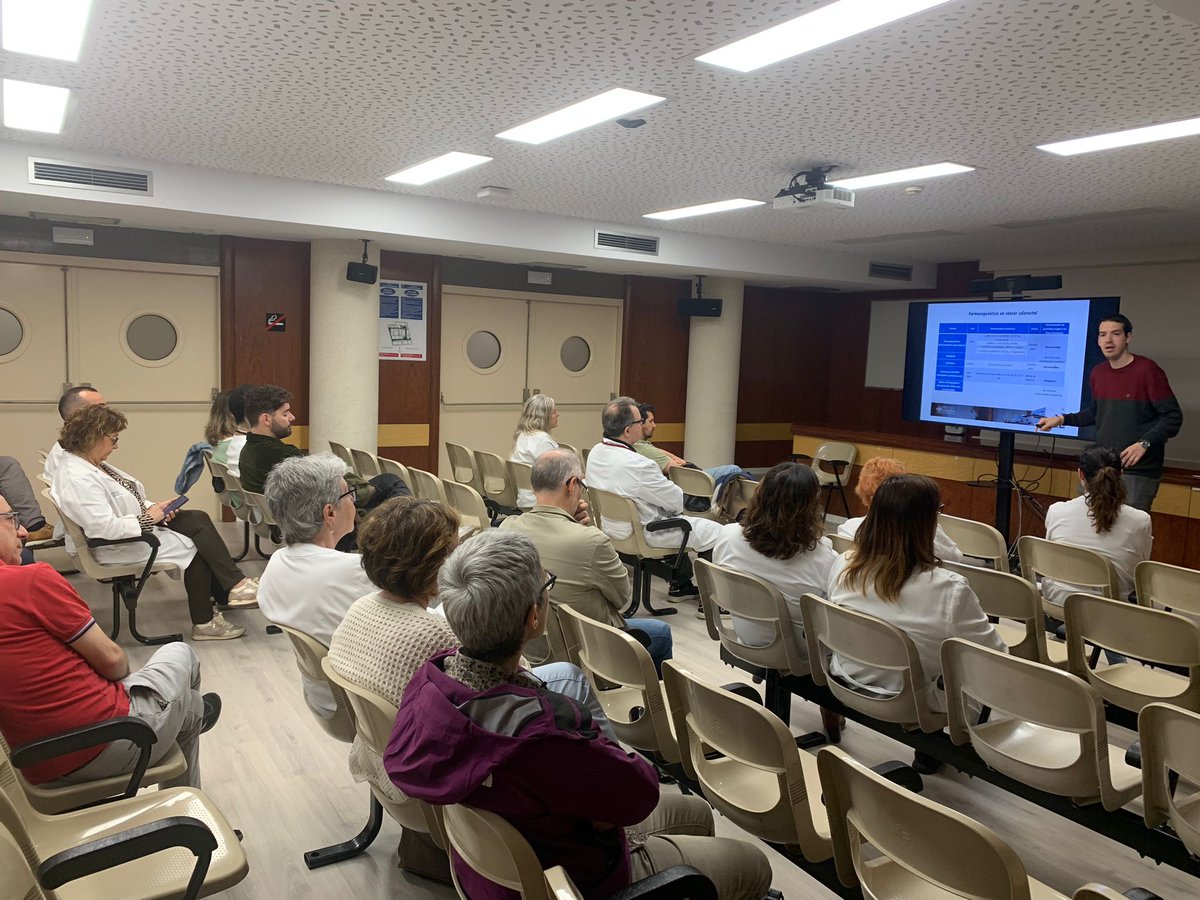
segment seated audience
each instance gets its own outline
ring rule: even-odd
[[[869,508],[879,486],[890,477],[907,473],[904,465],[898,459],[883,457],[874,457],[866,461],[861,470],[854,490],[857,497],[864,506]],[[963,554],[954,541],[947,535],[939,524],[936,529],[934,540],[934,553],[940,561],[973,564],[972,560],[965,559]],[[854,540],[866,516],[861,516],[848,519],[838,527],[838,535]]]
[[[619,629],[632,628],[644,632],[650,639],[648,650],[661,676],[661,662],[672,657],[672,630],[665,621],[647,618],[624,619],[621,611],[631,604],[631,580],[609,537],[600,530],[581,523],[578,519],[586,516],[586,490],[579,458],[569,450],[555,449],[542,454],[533,465],[531,478],[536,504],[528,513],[506,518],[499,528],[525,534],[533,541],[545,566],[558,576],[550,598],[555,606],[570,606],[583,615]]]
[[[200,786],[199,735],[213,727],[222,707],[216,694],[200,695],[200,664],[190,646],[179,641],[159,648],[142,668],[132,674],[125,652],[98,627],[85,601],[49,564],[20,565],[21,546],[27,534],[4,498],[0,496],[0,730],[10,747],[121,716],[132,716],[150,725],[156,737],[148,762],[155,766],[177,743],[187,762],[187,772],[162,786]],[[33,784],[85,782],[133,772],[141,751],[128,741],[118,741],[81,750],[27,766],[22,773]]]
[[[775,466],[764,476],[741,522],[724,525],[712,554],[714,563],[764,579],[774,585],[785,598],[794,631],[796,645],[803,657],[808,658],[799,599],[805,592],[825,597],[832,566],[837,557],[828,539],[823,536],[824,522],[819,481],[810,466],[786,462]],[[733,616],[732,623],[738,638],[748,644],[765,646],[773,640],[774,630],[768,624]]]
[[[359,537],[363,569],[377,589],[354,602],[330,639],[329,662],[340,675],[398,705],[414,672],[434,653],[460,645],[444,617],[428,610],[438,593],[438,571],[458,542],[459,519],[453,510],[435,501],[396,497],[369,515],[362,524]],[[535,674],[552,689],[589,703],[607,730],[608,726],[580,670],[568,664],[553,664],[536,668]],[[356,738],[350,757],[351,772],[358,781],[369,781],[397,802],[405,801],[383,771],[381,760]]]
[[[715,545],[721,526],[713,520],[683,516],[683,490],[667,478],[656,463],[636,452],[634,445],[641,438],[643,421],[634,398],[620,397],[608,403],[602,414],[603,440],[592,448],[588,456],[587,479],[592,487],[633,499],[643,528],[655,520],[671,517],[683,517],[691,528],[686,545],[697,552],[707,552]],[[697,597],[698,591],[692,581],[691,559],[685,555],[682,567],[673,574],[668,591],[669,598]],[[679,528],[644,533],[649,546],[663,548],[678,547],[682,536]],[[615,539],[629,537],[628,524],[602,519],[603,529]]]
[[[543,394],[534,394],[524,404],[514,438],[514,444],[508,459],[532,465],[545,452],[555,449],[559,446],[548,433],[558,425],[559,415],[553,398]],[[534,506],[533,492],[521,488],[518,492],[517,504],[522,510]]]
[[[26,528],[30,541],[47,539],[52,536],[53,528],[48,525],[37,501],[33,487],[18,460],[10,456],[0,456],[0,494],[7,498],[15,512],[19,515],[21,524]]]
[[[676,455],[653,444],[651,440],[656,430],[655,407],[647,403],[638,403],[638,411],[642,419],[642,438],[633,444],[638,453],[654,461],[665,475],[673,466],[701,468]],[[736,465],[728,464],[703,468],[711,476],[718,488],[726,482],[735,477],[741,476],[752,480],[756,480],[752,474]]]
[[[249,427],[245,420],[245,393],[254,386],[248,385],[241,385],[228,392],[226,400],[229,415],[233,422],[233,429],[216,442],[208,441],[214,445],[213,460],[224,464],[233,476],[240,478],[240,454],[246,443]],[[220,430],[224,431],[228,427],[227,423]]]
[[[836,559],[830,573],[828,601],[884,620],[906,632],[915,644],[923,670],[926,698],[931,709],[945,711],[945,696],[937,683],[942,671],[940,654],[942,641],[951,637],[963,638],[1006,653],[1007,648],[984,613],[965,578],[940,566],[933,544],[940,502],[937,484],[925,476],[895,475],[880,484],[857,536],[857,548]],[[830,666],[832,672],[865,691],[886,696],[894,695],[902,688],[901,675],[890,670],[870,668],[834,654]]]
[[[439,653],[417,671],[403,699],[384,761],[389,776],[405,794],[435,804],[462,803],[504,816],[530,843],[543,867],[562,865],[585,897],[605,897],[637,880],[676,864],[690,864],[711,878],[722,900],[760,900],[771,885],[771,868],[760,848],[746,842],[713,837],[712,810],[702,798],[671,793],[660,796],[657,773],[648,763],[600,734],[584,708],[552,692],[520,667],[522,648],[545,629],[551,575],[543,569],[533,542],[521,534],[493,530],[468,539],[451,555],[439,575],[439,593],[447,618],[464,645],[460,650]],[[465,896],[487,900],[513,897],[512,892],[479,876],[454,853],[451,861]],[[635,842],[627,839],[626,828],[639,836]]]
[[[88,406],[106,404],[105,398],[99,391],[89,385],[70,387],[60,398],[58,405],[59,416],[64,422],[75,413]],[[59,464],[65,452],[57,440],[48,451],[43,473],[48,480],[53,481]],[[56,536],[61,536],[61,532],[56,530]]]
[[[313,456],[289,458],[277,464],[267,477],[265,496],[273,519],[278,523],[285,546],[273,552],[259,580],[258,601],[263,614],[274,623],[296,629],[329,646],[334,632],[353,603],[374,589],[358,554],[336,551],[337,542],[354,528],[356,512],[351,488],[345,483],[343,462],[327,453]],[[304,694],[309,707],[326,719],[336,714],[336,704],[326,681],[304,677]]]
[[[241,637],[246,629],[229,623],[213,606],[213,600],[232,609],[256,607],[257,579],[247,578],[235,564],[207,512],[185,509],[167,514],[165,507],[169,501],[148,503],[142,484],[130,475],[108,464],[107,459],[116,447],[128,421],[123,414],[106,406],[89,406],[71,415],[64,424],[58,441],[64,451],[50,493],[63,514],[80,526],[86,537],[110,540],[133,538],[149,532],[160,542],[156,560],[182,566],[192,627],[192,640],[223,640]],[[121,564],[145,561],[151,551],[147,544],[139,541],[121,545],[96,547],[92,553],[100,563]]]
[[[1078,476],[1085,493],[1071,500],[1054,503],[1048,508],[1045,521],[1047,539],[1090,549],[1099,552],[1111,561],[1116,571],[1119,591],[1117,599],[1125,599],[1134,590],[1134,569],[1139,562],[1149,559],[1153,542],[1150,513],[1125,504],[1127,489],[1122,477],[1120,454],[1110,448],[1093,445],[1086,448],[1079,457]],[[1094,588],[1078,587],[1043,578],[1041,591],[1048,601],[1061,605],[1069,594],[1077,591],[1094,592]]]

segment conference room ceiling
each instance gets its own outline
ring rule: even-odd
[[[961,0],[749,74],[738,74],[696,62],[698,53],[826,4],[826,0],[660,0],[655,2],[492,0],[96,0],[82,57],[77,65],[0,52],[4,77],[71,87],[75,98],[59,136],[3,129],[2,139],[44,144],[48,155],[68,159],[77,150],[412,194],[625,224],[636,233],[691,232],[791,245],[858,251],[902,259],[943,260],[1200,245],[1200,136],[1062,159],[1035,148],[1041,143],[1200,116],[1200,26],[1146,0]],[[977,172],[926,181],[916,197],[899,185],[859,191],[855,210],[773,211],[769,201],[794,173],[813,164],[837,163],[842,178],[942,161],[973,165]],[[497,132],[613,86],[655,93],[667,100],[636,115],[647,123],[631,130],[609,122],[536,147],[498,139]],[[493,162],[420,188],[387,184],[383,176],[451,150],[491,155]],[[642,219],[646,212],[735,197],[766,200],[767,206],[668,223]],[[507,200],[475,200],[483,184],[512,189]]]

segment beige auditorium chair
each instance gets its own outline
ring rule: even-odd
[[[680,750],[672,731],[660,682],[647,648],[628,633],[591,619],[564,605],[556,610],[560,619],[570,622],[570,628],[579,638],[579,665],[586,674],[593,691],[618,739],[636,749],[652,754],[668,764],[680,764]]]
[[[722,520],[728,522],[737,521],[739,516],[750,504],[759,487],[760,481],[740,475],[727,482],[721,495],[721,502]]]
[[[939,524],[948,537],[955,543],[965,556],[986,561],[992,569],[1005,573],[1009,572],[1009,561],[1008,548],[1004,537],[994,527],[978,521],[943,514],[938,515]]]
[[[255,535],[254,542],[256,552],[263,558],[268,560],[271,554],[263,551],[261,544],[261,538],[266,537],[277,545],[282,544],[282,537],[277,523],[274,519],[267,501],[263,494],[250,491],[242,487],[242,494],[248,507],[252,510],[252,515],[254,522],[253,530]]]
[[[634,615],[641,606],[651,615],[672,615],[678,611],[674,608],[660,609],[653,607],[650,601],[651,577],[650,567],[658,564],[665,569],[675,565],[686,551],[686,534],[691,528],[681,519],[669,519],[664,522],[679,522],[685,533],[682,546],[674,548],[652,547],[647,543],[635,503],[632,499],[599,489],[589,487],[590,506],[594,514],[593,521],[606,521],[609,528],[623,524],[629,531],[628,537],[618,538],[607,532],[614,547],[623,560],[633,566],[633,602],[626,615]]]
[[[505,512],[517,511],[517,501],[516,486],[509,473],[507,461],[495,453],[476,450],[475,455],[478,467],[478,473],[483,488],[480,492],[488,502]]]
[[[791,731],[778,717],[761,706],[725,689],[707,684],[673,659],[663,664],[665,686],[687,774],[698,781],[706,799],[727,818],[760,840],[797,847],[809,862],[821,862],[833,855],[830,830],[821,796],[816,757],[797,747]]]
[[[849,551],[853,550],[856,546],[855,540],[836,533],[832,533],[827,535],[835,552],[843,555]]]
[[[1137,713],[1151,702],[1167,702],[1200,713],[1200,623],[1178,614],[1080,593],[1066,597],[1065,608],[1069,669],[1076,676],[1087,681],[1107,703]],[[1159,666],[1169,666],[1188,671],[1187,676],[1129,661],[1116,663],[1103,668],[1094,668],[1098,650],[1088,655],[1087,644]]]
[[[416,498],[433,500],[446,504],[447,498],[443,482],[439,477],[425,470],[410,466],[408,470],[412,480],[409,484],[410,489]]]
[[[18,748],[13,768],[17,782],[28,798],[30,805],[39,812],[51,815],[100,803],[118,797],[133,797],[139,789],[179,777],[187,771],[187,763],[182,753],[176,745],[155,765],[146,767],[139,779],[136,768],[128,774],[113,776],[76,784],[60,784],[53,782],[35,785],[27,781],[20,768],[35,760],[29,759],[31,752],[42,758],[73,736],[74,731],[60,734],[48,736]],[[96,724],[86,729],[94,740],[91,746],[103,745],[117,739],[130,740],[138,744],[148,761],[151,747],[155,739],[153,731],[147,724],[136,719],[122,718]],[[0,756],[12,762],[14,754],[0,734]]]
[[[964,577],[979,600],[984,613],[997,619],[994,626],[1012,654],[1020,658],[1065,669],[1067,665],[1067,645],[1061,641],[1048,639],[1040,595],[1036,587],[1024,578],[1005,572],[957,563],[943,562],[943,567]]]
[[[1049,578],[1057,582],[1073,585],[1078,589],[1113,599],[1121,599],[1114,569],[1108,559],[1096,551],[1026,535],[1018,539],[1018,551],[1022,575],[1034,585],[1038,584],[1040,578]],[[1062,607],[1047,601],[1043,595],[1042,606],[1046,614],[1055,619],[1064,620]]]
[[[798,645],[786,600],[775,586],[758,577],[699,559],[695,563],[695,573],[710,637],[720,642],[723,649],[735,658],[765,671],[766,707],[786,723],[790,722],[791,694],[779,684],[779,676],[808,676],[810,672],[806,645]],[[732,622],[721,614],[722,609],[739,618],[759,623],[771,629],[771,640],[764,645],[749,645],[739,638]]]
[[[899,628],[872,616],[832,604],[811,594],[801,596],[802,615],[809,647],[809,660],[820,660],[820,665],[812,668],[813,681],[819,685],[826,685],[842,704],[874,718],[898,724],[908,730],[919,729],[928,733],[940,732],[946,725],[946,714],[929,708],[925,695],[926,677],[912,639]],[[829,672],[829,651],[866,666],[894,671],[902,677],[902,688],[895,696],[887,697],[856,690]]]
[[[828,491],[824,511],[827,516],[835,488],[839,492],[846,515],[851,513],[845,489],[849,484],[857,456],[857,446],[844,442],[827,442],[821,444],[813,456],[811,466],[817,476],[821,489]]]
[[[951,739],[957,744],[969,744],[990,767],[1036,789],[1070,798],[1078,805],[1100,802],[1107,811],[1117,810],[1141,793],[1141,773],[1124,762],[1125,749],[1109,744],[1102,700],[1094,689],[1068,672],[952,638],[942,644],[942,657]],[[990,711],[986,722],[978,723],[979,710],[985,707]]]
[[[1154,608],[1162,608],[1192,616],[1200,616],[1200,571],[1193,569],[1148,560],[1139,563],[1135,569],[1137,604]]]
[[[217,807],[200,790],[189,788],[163,789],[60,815],[45,815],[31,806],[7,757],[0,757],[0,832],[10,831],[31,870],[39,872],[48,897],[106,900],[158,900],[214,894],[240,882],[249,870],[237,835]],[[78,866],[88,873],[67,884],[65,879],[74,877],[74,866],[62,865],[71,856],[78,856]],[[113,852],[132,856],[130,861],[112,868]],[[119,847],[109,851],[98,844],[106,838]],[[58,875],[47,878],[47,870],[54,872],[57,863]],[[0,884],[9,876],[6,865]]]
[[[1017,854],[991,830],[962,814],[895,785],[836,748],[824,748],[818,752],[818,764],[831,828],[838,879],[848,887],[859,887],[868,900],[912,900],[918,898],[970,897],[991,900],[1068,900],[1062,894],[1030,878]],[[1076,899],[1088,896],[1077,892]]]
[[[483,484],[479,474],[478,464],[474,452],[462,445],[446,441],[445,445],[450,463],[450,479],[462,484],[468,484],[478,492],[483,494]]]
[[[507,459],[506,464],[510,482],[514,485],[517,492],[524,490],[532,493],[533,488],[531,482],[532,465]],[[519,507],[524,511],[528,511],[532,506]]]
[[[380,470],[377,458],[374,454],[364,450],[351,448],[350,452],[353,463],[352,467],[357,474],[364,479],[368,480],[380,474]]]
[[[1139,716],[1138,727],[1141,750],[1144,810],[1146,827],[1157,828],[1167,823],[1193,856],[1200,856],[1200,793],[1194,787],[1200,783],[1200,715],[1162,702],[1145,706]],[[1178,786],[1172,772],[1178,777]]]
[[[347,466],[358,474],[354,464],[354,460],[350,451],[345,445],[331,440],[329,442],[330,451],[337,457]]]
[[[441,481],[446,495],[446,503],[458,513],[461,524],[459,535],[461,539],[486,530],[490,527],[490,520],[483,498],[470,485],[452,481]]]
[[[716,486],[712,477],[705,470],[681,466],[672,466],[668,471],[668,476],[670,480],[681,488],[686,495],[706,498],[709,502],[709,509],[702,512],[696,512],[689,510],[685,510],[686,514],[709,519],[716,521],[720,518],[716,503]]]
[[[181,576],[183,571],[177,564],[156,562],[158,539],[150,532],[135,537],[117,541],[88,540],[80,526],[66,516],[53,500],[49,488],[41,492],[43,497],[55,507],[66,534],[74,544],[78,564],[83,573],[101,583],[110,585],[112,593],[112,626],[108,636],[115,640],[120,632],[122,603],[127,610],[129,630],[135,639],[142,644],[155,645],[182,640],[182,634],[170,634],[155,636],[144,636],[137,629],[137,605],[144,586],[152,574],[173,572]],[[93,554],[93,547],[139,543],[146,543],[150,549],[146,562],[122,564],[105,564],[98,561]]]
[[[567,450],[573,453],[578,457],[580,457],[580,451],[572,445],[556,440],[557,445],[560,449]],[[581,462],[583,461],[581,457]]]
[[[392,474],[398,476],[411,491],[413,491],[411,477],[408,467],[398,461],[385,457],[377,457],[381,474]]]
[[[234,517],[244,523],[245,539],[248,545],[250,540],[250,534],[254,533],[256,552],[263,556],[259,542],[262,537],[271,538],[270,526],[263,522],[263,518],[259,510],[246,499],[246,493],[239,478],[226,471],[225,479],[231,492],[241,498],[240,504],[233,508]]]
[[[243,549],[238,556],[232,557],[234,562],[241,562],[249,553],[251,539],[250,535],[251,529],[249,519],[244,515],[239,515],[239,509],[246,504],[240,490],[233,487],[235,483],[240,487],[240,482],[230,476],[226,464],[212,460],[210,453],[205,453],[204,458],[218,501],[234,515],[235,519],[243,523]]]

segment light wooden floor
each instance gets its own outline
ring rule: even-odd
[[[266,635],[264,618],[256,610],[228,615],[248,627],[247,637],[231,642],[202,642],[194,646],[203,663],[203,689],[220,692],[225,704],[220,724],[204,738],[202,749],[203,787],[245,837],[244,846],[252,868],[246,880],[222,896],[244,900],[369,897],[453,898],[453,890],[398,871],[395,854],[400,829],[388,820],[370,852],[347,862],[311,872],[304,867],[301,852],[353,836],[367,820],[368,791],[351,780],[346,767],[347,745],[336,742],[319,729],[302,701],[299,676],[286,637]],[[954,773],[926,778],[925,796],[958,809],[995,829],[1019,853],[1031,875],[1067,894],[1086,882],[1099,881],[1121,890],[1140,884],[1166,898],[1200,897],[1200,880],[1138,858],[1135,852],[991,786]],[[668,619],[674,632],[676,658],[719,684],[748,677],[721,664],[691,601]],[[142,630],[149,633],[186,629],[187,613],[182,584],[156,576],[139,606]],[[910,750],[853,723],[844,734],[842,747],[870,765],[888,759],[911,760]],[[776,886],[790,900],[836,896],[770,849]],[[107,629],[110,619],[109,590],[78,574],[69,580],[92,605],[98,620]],[[820,729],[819,713],[810,705],[795,699],[791,724],[796,733]],[[153,650],[137,644],[125,633],[119,640],[136,668]],[[234,524],[220,526],[231,546],[241,543]],[[243,567],[247,574],[258,574],[265,564],[252,555]],[[664,584],[655,582],[655,605],[666,605]],[[719,833],[734,835],[739,829],[718,817]],[[1133,737],[1116,728],[1110,739],[1124,745]],[[60,565],[66,560],[46,554],[43,560]]]

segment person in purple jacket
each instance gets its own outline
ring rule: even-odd
[[[676,864],[692,865],[713,880],[721,900],[761,900],[771,886],[771,866],[761,850],[748,842],[714,837],[712,811],[702,798],[671,793],[660,796],[656,772],[649,764],[599,733],[586,710],[565,696],[547,690],[520,664],[523,645],[544,633],[553,575],[544,571],[534,544],[522,533],[492,530],[468,539],[453,552],[440,571],[438,599],[463,648],[437,654],[417,670],[405,692],[384,759],[386,773],[404,794],[438,805],[461,803],[500,815],[513,824],[530,843],[544,867],[563,865],[586,898],[603,898],[635,881]],[[472,872],[456,854],[451,856],[460,884],[472,900],[513,900],[517,894]]]

